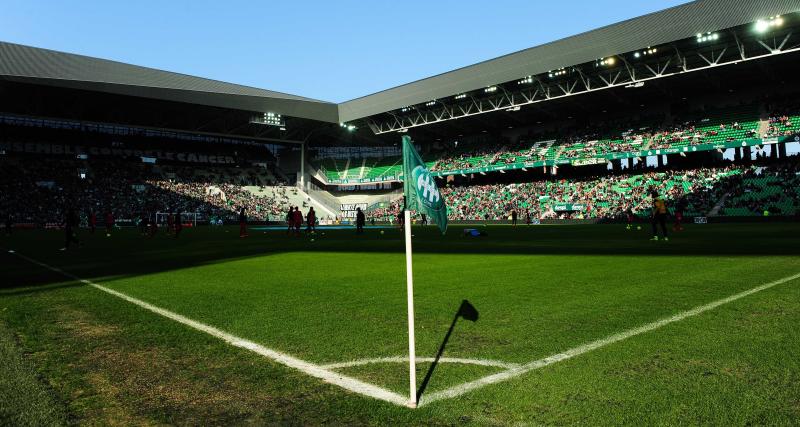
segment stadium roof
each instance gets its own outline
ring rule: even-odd
[[[85,56],[8,43],[0,42],[0,78],[22,82],[165,100],[256,112],[275,111],[287,116],[311,119],[334,123],[338,121],[337,104],[287,94],[170,72]]]
[[[345,102],[339,105],[339,120],[346,122],[429,101],[479,89],[562,68],[593,61],[604,57],[693,37],[698,33],[712,32],[747,24],[769,16],[800,11],[800,0],[698,0],[687,4],[667,9],[514,53]]]
[[[599,58],[694,37],[698,33],[712,32],[744,25],[769,16],[800,11],[800,0],[698,0],[693,2],[636,18],[448,72],[338,104],[287,94],[96,58],[9,43],[0,42],[0,79],[17,82],[192,104],[251,112],[275,112],[285,116],[331,123],[347,122],[396,110],[405,107],[480,89],[561,68],[594,61]]]

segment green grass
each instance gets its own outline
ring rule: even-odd
[[[12,333],[0,324],[0,360],[4,364],[0,380],[0,424],[5,425],[33,426],[56,425],[66,424],[67,418],[63,406],[53,397],[51,392],[41,379],[37,377],[35,369],[20,350]]]
[[[674,324],[455,398],[412,410],[353,394],[191,329],[2,251],[0,258],[0,321],[16,334],[19,348],[75,421],[91,423],[264,424],[576,424],[794,424],[800,419],[800,280],[792,281]],[[464,239],[456,226],[443,238],[432,228],[414,230],[417,356],[434,357],[462,300],[467,299],[481,312],[478,322],[457,321],[443,356],[525,363],[800,272],[799,224],[692,225],[668,242],[650,242],[646,231],[626,231],[623,226],[487,227],[488,238]],[[351,230],[327,231],[312,242],[275,232],[253,232],[249,239],[238,239],[234,229],[188,229],[179,241],[157,236],[152,241],[125,230],[108,237],[86,235],[83,249],[60,253],[61,233],[40,231],[22,232],[0,240],[0,245],[126,294],[310,362],[321,364],[402,355],[407,352],[403,242],[399,229],[356,236]],[[337,371],[403,394],[407,393],[407,364],[383,363],[341,369]],[[497,372],[503,368],[441,363],[434,369],[425,395]],[[431,364],[420,363],[417,372],[420,383]]]

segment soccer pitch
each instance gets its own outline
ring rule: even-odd
[[[629,231],[618,225],[517,227],[489,226],[485,238],[465,238],[456,225],[443,238],[434,227],[414,229],[414,259],[418,385],[422,389],[419,409],[403,407],[408,389],[405,267],[401,229],[369,230],[359,236],[352,230],[321,230],[314,238],[286,236],[283,231],[254,231],[243,240],[232,227],[187,229],[178,241],[161,234],[150,240],[129,229],[110,236],[81,234],[86,245],[78,250],[58,252],[63,234],[49,231],[20,232],[0,240],[0,322],[51,394],[76,421],[136,423],[453,424],[676,424],[792,424],[800,418],[800,225],[793,223],[692,225],[666,242],[650,242],[648,228]],[[465,299],[480,313],[476,322],[456,316]]]

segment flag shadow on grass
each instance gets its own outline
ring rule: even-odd
[[[476,323],[479,317],[479,313],[475,307],[467,300],[463,300],[453,319],[448,331],[445,336],[434,359],[425,376],[417,392],[417,401],[421,401],[420,400],[429,383],[448,342],[453,332],[459,317]]]

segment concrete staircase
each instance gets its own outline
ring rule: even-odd
[[[759,124],[757,130],[757,135],[761,137],[762,137],[767,134],[767,132],[769,128],[769,119],[767,118],[764,118],[760,119]]]
[[[708,212],[707,216],[712,217],[717,216],[724,205],[726,201],[730,194],[731,193],[726,193],[726,194],[722,196],[712,209]]]
[[[298,206],[305,214],[309,209],[309,207],[313,207],[317,213],[317,217],[321,219],[332,219],[339,215],[337,212],[312,198],[308,194],[293,186],[271,186],[265,187],[249,186],[245,186],[244,189],[257,196],[273,198],[282,210],[287,211],[290,206]]]

